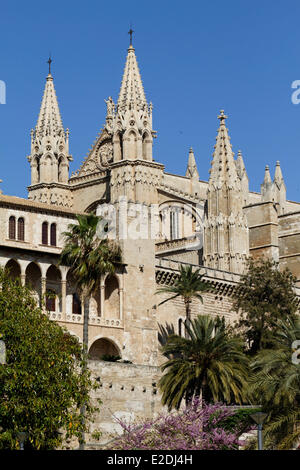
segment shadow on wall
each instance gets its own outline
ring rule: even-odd
[[[115,343],[111,340],[106,338],[100,338],[95,341],[91,346],[89,352],[89,359],[94,360],[102,360],[103,356],[105,357],[109,356],[114,357],[119,356],[121,359],[121,354],[119,349]]]

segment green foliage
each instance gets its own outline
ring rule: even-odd
[[[6,347],[6,365],[0,364],[0,421],[2,429],[0,435],[0,448],[18,449],[17,433],[25,431],[29,436],[25,446],[37,449],[53,449],[62,445],[62,436],[58,433],[62,431],[67,439],[73,436],[81,438],[81,433],[87,429],[80,417],[80,408],[85,404],[87,417],[91,420],[96,408],[90,402],[90,392],[97,387],[90,377],[89,371],[81,368],[84,356],[80,343],[64,329],[48,318],[37,306],[30,290],[0,271],[0,280],[2,287],[0,291],[0,328]]]
[[[180,265],[180,273],[178,278],[177,278],[172,286],[166,286],[161,288],[156,291],[156,294],[164,293],[170,294],[174,294],[170,297],[159,303],[161,305],[169,301],[178,297],[182,297],[184,301],[186,310],[186,318],[188,322],[190,319],[190,305],[194,297],[203,302],[203,299],[201,293],[211,290],[213,288],[202,280],[203,276],[200,273],[200,269],[193,270],[191,265]]]
[[[252,414],[261,411],[261,408],[242,408],[234,410],[234,414],[230,416],[225,418],[221,423],[223,429],[230,432],[238,430],[238,434],[241,435],[246,432],[250,429],[255,426],[252,418],[251,417]]]
[[[248,271],[241,277],[241,286],[234,294],[234,301],[233,308],[241,314],[236,326],[242,331],[249,346],[249,353],[253,355],[260,350],[271,346],[273,332],[276,327],[276,323],[278,319],[284,320],[295,315],[297,308],[298,300],[293,288],[294,288],[296,279],[288,269],[279,272],[279,266],[277,262],[268,260],[260,259],[257,262],[250,259],[248,263]]]
[[[260,351],[251,363],[252,373],[250,382],[253,398],[257,403],[261,403],[264,411],[268,414],[265,430],[267,444],[270,448],[283,449],[291,449],[294,444],[299,442],[300,434],[300,364],[292,361],[292,355],[294,351],[292,348],[293,342],[300,339],[300,319],[289,318],[285,321],[281,320],[277,322],[277,329],[273,332],[272,345],[272,349]]]
[[[228,403],[235,401],[240,404],[245,396],[245,387],[248,367],[248,361],[243,352],[243,343],[241,339],[233,334],[230,328],[226,328],[224,322],[207,315],[197,317],[187,327],[189,337],[184,338],[175,334],[169,336],[160,351],[169,359],[162,366],[162,371],[166,371],[158,383],[162,393],[162,403],[170,408],[179,408],[183,398],[190,400],[193,395],[202,397],[206,402],[217,401],[224,401]]]
[[[101,275],[105,273],[113,273],[115,269],[115,264],[121,261],[121,255],[120,248],[111,241],[107,239],[99,239],[97,235],[97,225],[102,219],[90,213],[86,215],[77,215],[77,224],[70,224],[67,232],[64,233],[65,239],[65,244],[60,257],[60,264],[65,265],[70,267],[70,273],[73,277],[79,289],[87,296],[94,292],[99,284]]]

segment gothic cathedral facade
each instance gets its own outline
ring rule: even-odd
[[[193,303],[192,314],[224,315],[230,321],[236,317],[231,308],[231,293],[238,283],[248,257],[268,257],[279,261],[281,267],[289,267],[300,282],[300,203],[286,200],[286,189],[279,162],[277,162],[273,181],[267,165],[260,193],[249,191],[247,174],[241,151],[234,156],[223,109],[218,115],[219,123],[208,182],[200,180],[193,149],[189,150],[186,174],[182,176],[164,172],[164,165],[154,160],[152,155],[153,139],[157,136],[152,124],[153,106],[146,98],[134,48],[129,46],[119,97],[116,105],[110,96],[106,101],[106,121],[79,170],[70,175],[69,130],[64,129],[51,72],[47,77],[37,124],[31,132],[31,150],[28,159],[31,171],[31,183],[28,189],[28,199],[0,194],[1,227],[0,236],[0,263],[3,268],[8,268],[11,276],[20,277],[23,284],[31,285],[38,303],[50,292],[46,308],[51,319],[66,327],[72,333],[82,340],[83,320],[80,299],[66,267],[57,265],[64,241],[63,235],[69,224],[75,222],[77,214],[92,212],[114,221],[113,233],[122,250],[123,259],[114,276],[102,276],[99,289],[90,300],[89,335],[89,349],[92,367],[96,374],[103,354],[119,355],[124,363],[103,363],[101,375],[108,399],[114,392],[115,410],[131,409],[132,414],[144,409],[148,390],[155,406],[144,413],[149,415],[158,405],[156,385],[161,359],[159,348],[160,328],[169,324],[180,333],[185,310],[180,299],[160,306],[160,298],[155,293],[158,287],[172,283],[178,274],[179,265],[186,262],[200,268],[206,281],[215,285],[214,293],[206,292],[203,304]],[[129,406],[125,400],[118,398],[125,385],[131,394],[138,393]],[[110,420],[104,417],[101,424],[108,429]]]

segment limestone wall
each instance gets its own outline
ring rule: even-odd
[[[122,418],[128,422],[132,422],[141,417],[146,418],[155,416],[163,410],[160,397],[157,386],[160,375],[160,371],[158,367],[132,364],[124,364],[115,362],[95,361],[89,361],[89,367],[93,376],[100,384],[99,390],[93,394],[93,399],[100,398],[102,402],[99,413],[95,418],[95,422],[90,425],[90,435],[96,430],[103,432],[100,442],[105,444],[111,437],[111,435],[122,431],[122,427],[116,422],[115,417]],[[88,441],[93,442],[90,436]]]

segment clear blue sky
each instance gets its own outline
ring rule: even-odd
[[[217,116],[221,108],[225,109],[234,152],[242,150],[252,190],[260,191],[265,165],[269,164],[273,178],[276,160],[280,160],[287,187],[287,199],[300,201],[300,106],[291,103],[291,83],[300,78],[300,53],[299,1],[265,0],[247,2],[240,0],[135,1],[55,1],[45,2],[29,0],[25,2],[15,1],[2,3],[0,22],[0,79],[7,83],[7,105],[0,105],[0,177],[3,181],[1,187],[5,194],[27,197],[26,188],[30,181],[30,169],[26,157],[30,151],[30,130],[36,123],[47,72],[47,61],[50,50],[54,60],[52,68],[64,126],[70,128],[70,149],[74,159],[70,170],[77,170],[105,120],[105,100],[110,94],[117,101],[129,40],[128,32],[131,21],[135,30],[134,43],[147,98],[154,103],[153,128],[159,132],[154,147],[154,158],[165,165],[166,171],[181,174],[185,173],[189,147],[193,146],[201,179],[207,180],[218,124]]]

